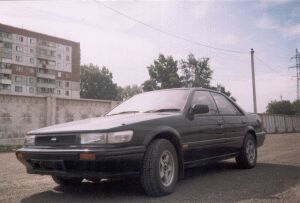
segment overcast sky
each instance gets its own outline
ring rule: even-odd
[[[121,86],[136,84],[140,84],[149,78],[147,68],[160,53],[171,55],[176,59],[183,59],[191,52],[197,57],[211,57],[211,67],[214,71],[213,78],[213,84],[221,84],[231,91],[239,104],[247,111],[253,111],[250,58],[250,49],[254,48],[256,56],[263,60],[267,65],[255,60],[258,108],[259,112],[263,112],[269,100],[280,100],[280,95],[284,99],[294,100],[296,96],[296,87],[295,70],[288,70],[289,66],[295,65],[295,61],[290,61],[291,56],[295,55],[295,49],[300,47],[300,1],[270,1],[266,0],[256,1],[209,1],[138,1],[115,1],[111,2],[107,1],[101,2],[89,0],[77,1],[0,1],[0,22],[6,24],[80,42],[81,48],[81,64],[92,63],[109,68],[113,75],[113,80]],[[241,54],[226,52],[199,45],[201,44],[212,46],[224,49],[241,51],[246,53]],[[172,33],[183,38],[199,42],[199,44],[188,42],[157,31]],[[130,17],[128,18],[107,8],[104,4]],[[136,21],[152,26],[157,30],[150,28]]]

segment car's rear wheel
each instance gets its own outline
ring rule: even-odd
[[[145,154],[141,176],[141,182],[144,189],[147,194],[151,196],[160,196],[169,194],[173,192],[175,188],[178,178],[178,160],[176,151],[172,143],[165,139],[157,139],[152,142],[149,146]]]
[[[67,187],[72,186],[78,185],[82,182],[83,178],[73,178],[58,176],[52,176],[52,178],[56,184],[57,183],[58,185],[65,186],[69,186]]]
[[[245,169],[249,169],[255,167],[257,159],[257,148],[256,141],[253,135],[249,133],[245,137],[243,145],[239,154],[236,158],[236,162],[239,168]]]

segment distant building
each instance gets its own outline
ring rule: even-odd
[[[28,95],[51,95],[59,97],[80,98],[80,44],[75,42],[59,38],[6,25],[0,23],[0,93]]]

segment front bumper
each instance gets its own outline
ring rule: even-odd
[[[117,176],[134,175],[138,175],[140,170],[145,150],[145,146],[133,146],[135,147],[113,148],[109,149],[101,148],[93,148],[61,149],[50,148],[52,149],[22,148],[16,151],[16,157],[26,166],[27,172],[31,174],[54,175],[73,177],[94,178],[104,178]],[[82,159],[82,155],[87,155],[88,158]]]
[[[265,138],[266,134],[267,133],[263,131],[261,132],[256,133],[257,143],[257,147],[259,147],[263,145]]]

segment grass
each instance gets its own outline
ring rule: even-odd
[[[0,153],[3,152],[11,152],[15,151],[23,146],[21,145],[0,145]]]

